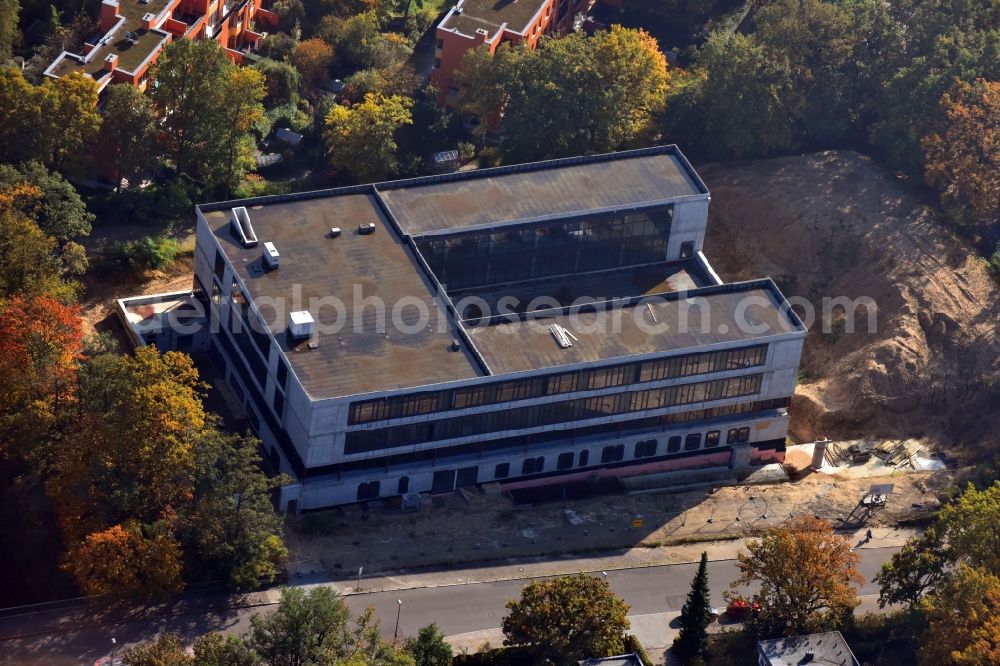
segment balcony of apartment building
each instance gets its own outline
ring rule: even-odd
[[[183,37],[191,39],[196,39],[201,38],[204,26],[208,23],[208,18],[205,14],[194,12],[188,12],[174,11],[173,16],[163,23],[163,28],[173,34],[175,38]]]

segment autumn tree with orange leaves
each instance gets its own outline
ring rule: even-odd
[[[48,466],[51,445],[66,429],[75,411],[76,389],[76,372],[82,346],[79,307],[65,305],[47,296],[24,297],[16,296],[0,307],[0,402],[0,453],[44,471]]]
[[[945,120],[942,125],[942,131],[932,133],[924,139],[925,163],[925,176],[927,183],[939,190],[944,204],[956,212],[970,214],[974,217],[984,219],[996,219],[1000,214],[1000,82],[977,79],[974,84],[960,82],[942,97],[941,104]]]
[[[329,77],[329,70],[334,58],[334,51],[332,47],[321,39],[315,38],[302,41],[295,48],[291,57],[293,63],[302,76],[302,79],[310,93],[316,93],[315,89],[325,84]]]
[[[760,622],[765,632],[792,635],[816,631],[828,620],[850,611],[860,603],[853,583],[862,584],[864,580],[857,568],[858,556],[853,552],[847,539],[834,533],[829,522],[810,516],[803,516],[792,520],[783,526],[772,528],[761,538],[747,542],[747,552],[738,555],[740,575],[730,586],[734,589],[756,582],[761,588],[754,598],[761,606]]]
[[[55,471],[47,486],[54,503],[67,551],[64,567],[73,574],[83,592],[105,590],[121,593],[159,596],[180,589],[179,547],[173,533],[177,526],[178,516],[193,500],[194,448],[204,434],[207,418],[201,400],[201,384],[189,356],[174,352],[160,353],[154,348],[142,347],[132,356],[105,355],[91,361],[80,372],[80,415],[73,435],[62,442],[55,461]],[[95,555],[110,550],[115,542],[133,556],[97,565]],[[108,589],[107,581],[115,574],[123,581]]]

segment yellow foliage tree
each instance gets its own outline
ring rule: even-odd
[[[836,535],[827,521],[809,516],[792,519],[787,525],[770,529],[764,537],[747,542],[748,553],[738,555],[740,575],[731,585],[734,591],[745,584],[759,583],[761,589],[754,597],[762,607],[761,620],[769,630],[795,635],[816,630],[830,614],[837,615],[851,610],[860,603],[853,583],[861,584],[864,580],[857,568],[858,556],[851,550],[849,542],[843,537]]]
[[[985,571],[962,564],[956,572],[921,602],[929,624],[923,636],[920,657],[921,664],[928,666],[988,665],[1000,663],[1000,578]]]
[[[148,525],[164,518],[167,513],[191,501],[193,492],[193,448],[206,427],[206,415],[202,404],[197,371],[188,356],[174,352],[160,353],[153,347],[142,347],[132,356],[105,356],[88,363],[80,372],[81,423],[57,453],[55,474],[48,485],[66,542],[75,543],[85,535],[132,518]]]
[[[325,136],[330,162],[336,168],[348,171],[363,182],[383,179],[397,168],[395,133],[402,126],[412,124],[412,100],[396,95],[367,94],[362,103],[349,107],[335,105],[325,118]]]

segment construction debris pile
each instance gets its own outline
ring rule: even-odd
[[[882,440],[877,443],[864,440],[858,440],[843,442],[830,442],[827,446],[824,458],[825,463],[832,467],[837,467],[847,464],[863,464],[868,462],[873,455],[880,459],[886,465],[899,469],[907,466],[913,469],[925,469],[926,454],[922,455],[924,451],[924,447],[919,441],[912,439],[907,440]]]

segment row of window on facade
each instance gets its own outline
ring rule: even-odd
[[[701,432],[689,433],[683,437],[677,435],[667,438],[665,454],[712,449],[719,446],[721,439],[721,430],[711,430],[703,435]],[[590,451],[585,449],[576,453],[569,451],[557,455],[555,466],[556,471],[567,471],[574,468],[583,468],[590,465]],[[659,440],[649,439],[634,443],[632,450],[632,458],[637,460],[654,457],[658,454]],[[611,464],[624,461],[626,452],[626,444],[615,444],[602,447],[600,464]],[[520,476],[528,476],[545,472],[546,456],[533,456],[522,460],[520,468]],[[379,497],[381,489],[380,481],[374,480],[359,484],[357,494],[358,501],[365,501]],[[730,428],[726,434],[727,445],[747,443],[750,437],[750,427]],[[511,462],[496,463],[493,476],[493,480],[504,480],[511,476]],[[397,481],[397,494],[403,494],[409,491],[409,476],[404,476]]]
[[[559,424],[695,403],[756,395],[761,389],[762,375],[754,374],[647,390],[621,392],[593,397],[531,405],[524,407],[483,412],[470,415],[381,428],[351,431],[345,434],[345,454],[353,454],[382,449],[489,433]]]
[[[767,344],[747,347],[710,352],[702,352],[646,361],[639,361],[522,379],[511,380],[440,391],[432,391],[352,403],[349,414],[350,425],[502,403],[581,391],[595,390],[761,366],[766,362]]]

